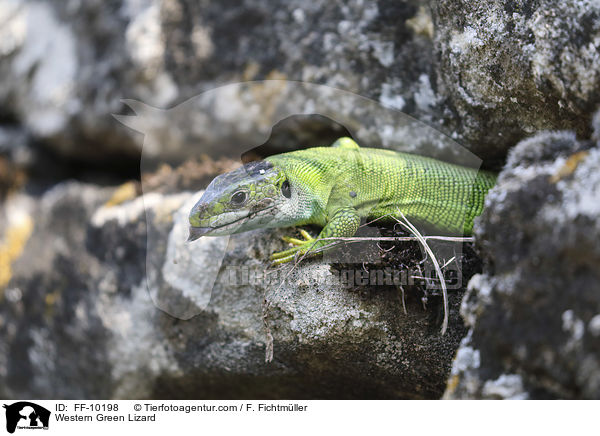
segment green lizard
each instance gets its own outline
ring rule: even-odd
[[[217,176],[190,212],[190,241],[206,236],[228,235],[260,228],[272,228],[313,224],[323,227],[318,237],[313,239],[306,231],[300,231],[305,239],[283,238],[296,246],[271,256],[275,263],[289,262],[298,256],[313,254],[330,242],[321,239],[354,236],[362,219],[387,219],[399,218],[403,214],[410,220],[426,224],[448,234],[471,234],[474,218],[482,212],[485,194],[495,184],[496,174],[464,167],[421,156],[381,149],[359,147],[351,138],[340,138],[330,147],[317,147],[270,156],[263,161],[251,162],[236,170]]]

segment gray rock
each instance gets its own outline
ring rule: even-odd
[[[598,57],[599,8],[594,2],[524,1],[434,2],[430,5],[410,0],[399,2],[328,2],[248,0],[225,6],[220,1],[152,0],[117,2],[93,1],[39,2],[7,2],[0,19],[6,21],[0,32],[1,120],[18,125],[31,143],[40,143],[67,156],[95,162],[138,157],[143,138],[114,120],[111,114],[128,114],[122,98],[139,100],[153,107],[166,109],[227,83],[269,79],[307,82],[327,86],[332,94],[319,90],[320,101],[287,93],[273,99],[272,87],[249,83],[244,90],[211,96],[191,112],[176,112],[177,116],[151,126],[155,137],[144,144],[144,150],[151,159],[183,161],[199,143],[208,154],[228,153],[235,158],[227,144],[251,146],[266,139],[279,114],[321,112],[352,130],[366,145],[392,147],[460,161],[462,157],[442,152],[447,144],[437,135],[417,134],[392,115],[381,115],[367,106],[352,104],[337,88],[368,98],[390,109],[401,111],[454,138],[492,166],[499,166],[509,147],[539,129],[570,129],[587,138],[590,134],[589,115],[598,103]],[[315,145],[339,130],[331,121],[313,118],[284,138],[273,140],[274,150],[289,149],[290,143]]]
[[[134,10],[125,6],[113,7],[102,1],[78,2],[37,2],[33,1],[15,2],[10,1],[3,4],[1,21],[6,23],[0,32],[0,69],[3,79],[0,85],[0,100],[2,107],[2,118],[12,120],[36,141],[42,140],[51,148],[64,155],[92,160],[107,159],[116,156],[134,156],[139,149],[131,132],[115,123],[110,114],[123,109],[119,99],[140,82],[141,67],[134,65],[127,51],[125,30]]]
[[[482,160],[439,131],[403,113],[383,106],[378,102],[353,93],[321,85],[289,81],[270,80],[227,85],[203,93],[169,110],[160,110],[133,100],[125,101],[136,112],[135,116],[115,116],[118,120],[144,134],[142,168],[151,167],[159,156],[174,162],[192,158],[201,159],[202,155],[224,155],[236,159],[264,144],[270,152],[290,151],[305,146],[328,146],[338,137],[352,135],[362,146],[381,147],[427,155],[477,168],[481,165]],[[325,127],[327,122],[339,128]],[[313,117],[314,112],[320,114],[320,118]],[[317,140],[314,134],[322,136]]]
[[[545,0],[537,1],[522,0],[500,1],[496,0],[468,1],[444,0],[435,4],[434,11],[436,53],[440,63],[436,66],[438,92],[447,98],[446,110],[456,115],[444,117],[449,121],[448,128],[458,134],[457,139],[481,157],[502,159],[510,146],[539,130],[546,129],[568,129],[588,138],[590,115],[595,110],[600,98],[600,59],[598,55],[600,32],[600,6],[597,2]]]
[[[511,146],[540,129],[568,129],[538,134],[515,147],[475,229],[479,248],[488,265],[484,274],[473,277],[461,312],[471,330],[458,351],[446,393],[447,398],[600,398],[598,276],[598,149],[586,140],[599,141],[600,115],[589,119],[598,102],[600,15],[597,3],[580,1],[442,1],[424,5],[414,0],[366,2],[245,0],[231,5],[212,0],[44,1],[3,2],[0,12],[0,150],[16,175],[21,167],[52,166],[51,178],[65,178],[61,164],[47,164],[38,144],[67,157],[93,164],[131,162],[142,156],[142,171],[154,167],[158,161],[179,162],[205,153],[229,158],[195,164],[200,173],[175,188],[153,193],[146,182],[143,197],[108,206],[111,189],[79,182],[62,183],[41,195],[37,179],[3,203],[0,212],[0,394],[7,397],[122,398],[162,397],[367,398],[435,398],[442,395],[452,356],[465,332],[457,311],[463,288],[451,293],[450,331],[439,337],[439,296],[430,295],[427,312],[421,309],[421,294],[407,292],[405,316],[396,290],[387,287],[347,287],[333,270],[314,260],[299,267],[281,287],[281,271],[264,276],[268,254],[283,247],[276,230],[185,244],[185,216],[195,181],[208,177],[207,164],[224,168],[250,149],[270,139],[269,152],[329,142],[347,130],[364,145],[401,149],[474,166],[499,166]],[[273,338],[274,362],[263,363],[269,330]],[[2,178],[1,196],[20,185]],[[112,114],[144,135],[124,127]]]
[[[436,119],[436,95],[432,88],[430,56],[422,55],[432,52],[431,21],[427,11],[411,1],[395,4],[354,2],[336,3],[322,1],[310,3],[249,0],[225,6],[219,1],[151,0],[118,2],[92,1],[41,2],[29,1],[5,3],[0,20],[7,23],[0,32],[0,69],[3,79],[0,85],[1,120],[5,118],[17,123],[31,138],[64,155],[95,162],[139,155],[141,136],[117,123],[111,115],[127,113],[121,98],[136,99],[154,107],[167,108],[225,83],[267,79],[282,79],[318,83],[355,92],[428,121]],[[238,143],[264,132],[265,122],[260,116],[276,109],[270,101],[269,87],[252,87],[252,95],[260,106],[258,113],[247,106],[246,93],[225,95],[220,103],[221,111],[237,107],[250,109],[249,114],[223,126]],[[221,130],[208,123],[203,126],[204,136],[214,143],[222,142]],[[160,148],[151,152],[155,159],[173,158],[167,142],[160,142]],[[309,122],[301,129],[304,135],[319,128],[319,122]],[[196,138],[185,136],[184,154],[174,156],[182,160],[189,156],[185,151]],[[395,127],[375,119],[374,132]],[[187,123],[189,114],[175,121],[189,129],[200,122]],[[216,108],[209,104],[203,108],[210,113]],[[318,141],[323,135],[312,135],[309,140]],[[208,144],[204,151],[218,152]]]
[[[448,398],[600,398],[600,345],[598,329],[600,315],[600,249],[597,242],[600,235],[600,147],[577,141],[573,132],[543,132],[519,143],[511,152],[497,184],[486,199],[486,209],[476,224],[475,233],[485,260],[484,274],[473,276],[460,310],[470,330],[458,351],[445,395]]]
[[[24,194],[7,200],[5,230],[28,218],[34,224],[32,236],[24,239],[23,252],[12,264],[12,278],[4,290],[0,311],[0,395],[7,397],[68,398],[437,398],[442,394],[453,354],[465,331],[458,313],[462,289],[450,291],[450,327],[445,336],[440,336],[441,311],[440,298],[430,294],[426,311],[422,309],[421,294],[406,291],[406,315],[399,292],[394,286],[349,286],[331,267],[318,261],[307,262],[288,275],[290,266],[278,269],[268,267],[268,254],[285,247],[279,236],[292,230],[256,231],[227,238],[203,238],[192,244],[184,243],[187,235],[186,215],[195,198],[191,193],[163,194],[151,193],[117,204],[107,201],[114,190],[75,182],[61,183],[37,199]],[[267,328],[273,338],[274,361],[265,364]]]

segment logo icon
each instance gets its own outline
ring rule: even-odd
[[[43,407],[31,402],[22,401],[7,405],[2,405],[6,410],[6,428],[9,433],[14,433],[16,429],[48,429],[50,415],[50,411]]]

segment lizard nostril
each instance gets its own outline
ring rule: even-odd
[[[201,203],[203,204],[196,204],[192,209],[190,213],[189,218],[190,224],[197,226],[200,225],[200,222],[206,214],[208,207],[209,206],[205,203]]]
[[[192,211],[192,213],[198,216],[200,216],[204,214],[207,210],[209,205],[206,203],[199,203],[195,205]]]

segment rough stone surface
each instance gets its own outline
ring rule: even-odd
[[[351,135],[363,146],[381,147],[427,155],[473,167],[479,167],[482,160],[447,136],[426,124],[395,110],[386,107],[374,100],[349,92],[323,85],[277,80],[226,85],[206,92],[168,110],[160,110],[133,100],[125,101],[137,115],[116,116],[123,123],[144,134],[142,167],[152,167],[158,155],[174,163],[191,158],[199,158],[203,155],[223,155],[238,159],[247,152],[265,147],[270,154],[309,146],[328,145],[340,136]]]
[[[599,101],[598,86],[600,66],[600,6],[590,1],[524,0],[502,2],[497,0],[424,2],[406,1],[349,2],[250,0],[236,2],[177,0],[36,2],[5,1],[0,11],[0,21],[7,23],[0,32],[0,103],[0,125],[22,130],[29,143],[41,144],[63,155],[89,162],[114,161],[116,157],[138,157],[143,137],[117,122],[111,114],[128,114],[122,99],[135,99],[157,108],[171,108],[195,96],[228,83],[269,79],[311,82],[361,95],[386,107],[403,112],[452,137],[483,159],[488,167],[500,166],[508,148],[539,129],[569,129],[584,137],[589,136],[589,116]],[[200,103],[191,113],[185,111],[154,127],[157,145],[146,150],[154,159],[186,159],[190,147],[200,146],[214,156],[232,151],[215,144],[267,137],[276,113],[282,111],[280,98],[273,98],[271,87],[252,86],[244,92],[225,92]],[[287,111],[330,111],[351,128],[358,123],[365,129],[359,137],[368,143],[439,155],[439,139],[416,134],[393,117],[362,113],[360,105],[348,104],[343,93],[321,95],[330,108],[307,98],[299,104],[297,95],[283,95]],[[321,122],[304,122],[301,136],[292,135],[292,141],[321,141]],[[201,129],[206,121],[213,126],[216,119],[221,128]],[[290,148],[289,141],[275,142],[278,149]]]
[[[461,340],[445,395],[449,398],[599,398],[598,210],[600,115],[591,116],[600,102],[600,7],[597,2],[578,0],[376,1],[178,0],[72,1],[0,0],[0,359],[0,395],[7,397],[122,398],[215,398],[219,397],[308,398],[433,398],[441,396],[454,353]],[[470,329],[468,336],[457,313],[461,291],[451,294],[450,333],[439,337],[439,297],[431,294],[425,312],[419,295],[407,292],[405,316],[397,291],[386,287],[350,289],[336,282],[333,271],[316,262],[303,265],[282,288],[259,278],[250,284],[230,284],[229,266],[262,273],[267,254],[283,247],[276,232],[257,232],[243,236],[184,244],[186,202],[216,174],[239,162],[240,156],[267,141],[257,154],[325,144],[350,132],[364,145],[407,150],[473,166],[502,167],[509,149],[521,141],[511,154],[475,232],[480,253],[487,261],[486,271],[472,279],[461,312]],[[274,361],[266,366],[262,300],[266,298],[266,321],[273,335]],[[141,155],[143,179],[113,190],[107,184],[139,176]],[[184,162],[176,171],[156,164]],[[313,274],[329,281],[325,284],[305,279]],[[564,131],[536,134],[543,129]]]
[[[168,108],[200,93],[227,83],[271,78],[316,82],[357,93],[427,120],[434,119],[436,97],[431,86],[431,57],[423,54],[432,53],[431,20],[428,12],[412,1],[367,3],[358,1],[341,3],[322,1],[310,3],[251,0],[240,2],[169,0],[129,0],[124,2],[91,0],[57,2],[5,1],[0,11],[0,21],[6,23],[0,32],[0,69],[3,79],[0,85],[1,119],[21,128],[35,140],[64,155],[89,161],[108,160],[117,156],[134,156],[139,153],[142,141],[139,135],[119,124],[110,114],[127,113],[121,98],[136,99],[155,107]],[[243,142],[248,130],[262,132],[259,119],[250,117],[251,125],[245,127],[243,118],[232,124],[234,138]],[[256,89],[261,112],[271,112],[268,90]],[[220,107],[245,105],[244,95],[225,95]],[[163,158],[160,150],[155,150],[154,157]]]
[[[122,98],[139,100],[158,108],[173,107],[201,93],[228,83],[252,80],[279,79],[316,83],[358,94],[416,118],[457,140],[492,166],[499,166],[509,147],[537,130],[567,128],[589,137],[589,115],[598,103],[600,24],[599,5],[589,1],[523,0],[504,2],[493,0],[424,3],[413,1],[342,2],[316,1],[308,5],[302,1],[246,0],[242,2],[171,0],[58,2],[44,3],[31,0],[22,2],[5,1],[1,6],[0,20],[7,23],[0,32],[1,123],[23,130],[30,141],[88,162],[109,161],[118,156],[135,157],[141,149],[142,137],[118,123],[110,114],[127,114]],[[159,128],[159,148],[147,150],[156,159],[174,158],[171,142],[179,143],[175,157],[181,160],[188,156],[186,151],[206,139],[203,150],[215,154],[231,151],[212,145],[229,140],[235,143],[269,134],[264,115],[280,110],[268,87],[252,86],[250,92],[230,92],[219,96],[219,102],[204,102],[197,110],[217,116],[239,107],[228,115],[234,120],[219,119],[224,128],[204,131],[199,135]],[[325,97],[351,128],[355,119],[370,130],[361,136],[371,145],[384,145],[437,155],[436,144],[414,148],[413,142],[437,142],[399,127],[396,119],[361,114],[358,106],[344,104],[343,94]],[[197,113],[180,112],[172,127],[185,124],[189,130]],[[318,121],[303,124],[303,136],[320,128]],[[311,110],[310,98],[304,105],[292,104],[288,109]],[[305,140],[316,141],[323,139],[316,133]],[[289,142],[276,143],[280,149],[289,148]]]
[[[108,159],[115,156],[134,156],[137,150],[132,145],[132,135],[114,122],[110,115],[123,109],[119,100],[136,83],[143,82],[139,76],[141,69],[135,66],[125,50],[126,44],[123,30],[136,12],[116,2],[92,1],[88,2],[66,2],[4,1],[0,9],[0,19],[3,23],[0,33],[0,72],[3,78],[0,85],[1,119],[7,123],[21,128],[35,140],[42,141],[51,148],[64,155],[92,159]]]
[[[599,2],[550,0],[470,1],[443,0],[434,7],[438,92],[448,100],[446,108],[455,116],[446,115],[450,130],[476,153],[491,158],[503,159],[507,149],[521,139],[541,129],[569,129],[584,137],[590,137],[589,120],[600,99],[600,6]]]
[[[437,398],[442,394],[454,351],[465,331],[458,312],[462,291],[451,291],[450,327],[445,336],[440,336],[440,298],[430,295],[424,311],[420,294],[405,294],[406,315],[398,289],[392,286],[346,286],[329,266],[314,260],[301,266],[280,286],[289,267],[279,270],[267,267],[268,253],[285,247],[280,238],[284,231],[261,231],[224,238],[204,238],[193,244],[186,244],[187,228],[185,218],[195,197],[189,193],[164,194],[150,193],[118,203],[114,201],[114,189],[68,181],[57,185],[37,199],[22,195],[9,200],[8,210],[26,211],[35,226],[21,256],[12,263],[12,278],[2,294],[0,316],[0,393],[3,397],[76,398]],[[263,298],[267,300],[266,318],[274,340],[274,361],[265,364],[266,331],[263,322]]]
[[[600,398],[600,340],[599,336],[600,290],[600,250],[597,242],[600,235],[600,149],[597,144],[578,142],[573,132],[544,132],[519,143],[511,152],[497,184],[486,199],[486,209],[478,221],[475,232],[487,265],[483,274],[472,277],[460,311],[471,329],[458,350],[445,396],[451,398]]]

